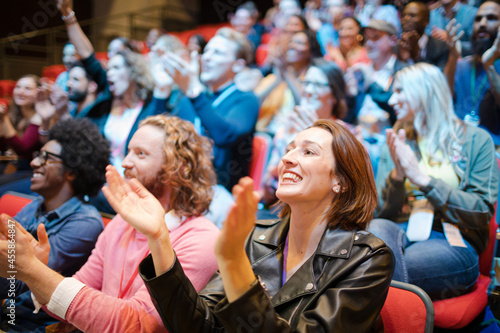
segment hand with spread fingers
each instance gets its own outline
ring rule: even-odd
[[[443,41],[445,41],[448,47],[450,53],[456,56],[456,57],[461,56],[457,46],[457,42],[461,39],[465,32],[461,28],[461,24],[456,22],[456,19],[452,19],[447,25],[445,30],[443,30],[445,35]],[[434,38],[434,32],[433,35]],[[437,38],[440,39],[442,38]]]
[[[49,258],[50,246],[44,225],[40,224],[37,231],[39,242],[17,222],[5,213],[0,216],[0,230],[1,234],[0,241],[0,276],[8,278],[10,276],[9,271],[17,271],[16,278],[23,280],[23,276],[32,266],[34,261],[38,260],[46,265]]]
[[[166,72],[175,82],[184,93],[189,97],[194,98],[204,89],[204,87],[199,78],[200,68],[200,64],[198,58],[198,52],[194,50],[191,54],[191,61],[187,62],[178,55],[168,51],[162,59],[163,65]]]
[[[260,197],[257,193],[253,191],[253,180],[248,177],[244,177],[233,188],[233,196],[236,201],[230,211],[215,245],[215,251],[225,291],[229,302],[236,300],[249,289],[255,278],[249,259],[244,249],[246,239],[255,225],[256,218],[255,215]]]
[[[149,238],[157,238],[163,233],[168,233],[164,220],[165,210],[157,198],[152,195],[137,179],[132,179],[128,182],[120,176],[118,172],[114,166],[108,165],[106,169],[106,175],[107,185],[103,187],[103,192],[113,209],[125,219],[130,225]]]

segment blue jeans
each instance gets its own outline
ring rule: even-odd
[[[387,244],[393,250],[396,260],[396,265],[393,279],[417,285],[429,294],[432,299],[444,299],[459,296],[469,291],[479,276],[479,270],[478,255],[473,247],[466,241],[467,248],[450,246],[443,233],[433,230],[428,240],[417,242],[410,242],[406,236],[407,223],[398,224],[385,219],[374,219],[369,223],[368,230]]]

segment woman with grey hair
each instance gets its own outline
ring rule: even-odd
[[[427,292],[431,298],[438,299],[448,298],[468,292],[479,276],[478,256],[487,246],[489,235],[489,222],[494,213],[498,189],[498,170],[493,142],[490,136],[482,129],[467,125],[455,116],[451,94],[444,76],[438,68],[432,65],[421,63],[402,69],[396,74],[392,96],[388,103],[394,107],[398,120],[394,129],[387,130],[387,145],[382,152],[377,177],[377,185],[379,196],[378,218],[371,222],[369,230],[388,244],[396,255],[396,270],[393,279],[415,284]]]

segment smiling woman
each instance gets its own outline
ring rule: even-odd
[[[168,332],[232,332],[250,329],[269,332],[293,331],[300,332],[318,331],[327,332],[367,332],[380,324],[379,313],[385,300],[393,270],[392,253],[384,243],[364,230],[376,204],[376,193],[370,161],[361,143],[344,126],[322,119],[308,129],[299,133],[280,162],[280,180],[278,194],[284,206],[281,220],[255,221],[255,213],[259,199],[253,191],[253,181],[246,176],[232,189],[236,203],[232,208],[216,243],[215,250],[220,270],[198,295],[185,274],[170,245],[160,205],[150,205],[154,198],[142,187],[134,191],[124,182],[108,181],[110,193],[118,194],[112,204],[118,211],[127,210],[127,223],[145,232],[152,252],[140,265],[139,270]],[[133,208],[126,204],[125,196],[137,203]],[[157,231],[153,234],[146,232],[153,226]],[[144,210],[147,201],[150,209]]]
[[[387,130],[387,146],[382,150],[377,177],[379,196],[378,218],[370,223],[369,230],[386,242],[396,254],[396,268],[394,279],[419,286],[434,299],[450,298],[467,292],[479,276],[478,256],[486,247],[489,233],[488,224],[493,214],[498,191],[498,172],[493,141],[485,130],[466,124],[455,115],[452,97],[443,73],[436,66],[420,63],[403,69],[396,74],[393,94],[388,103],[395,107],[398,120],[394,130]]]

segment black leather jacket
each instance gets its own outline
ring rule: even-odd
[[[365,231],[326,230],[314,254],[282,286],[282,261],[283,249],[288,229],[288,221],[268,220],[258,222],[247,242],[246,250],[255,273],[259,278],[244,295],[230,304],[226,301],[221,277],[217,272],[199,296],[183,272],[177,259],[171,269],[156,278],[151,256],[146,257],[139,267],[139,271],[167,330],[171,333],[178,332],[366,332],[382,327],[379,315],[387,294],[394,268],[392,252],[382,241]]]

